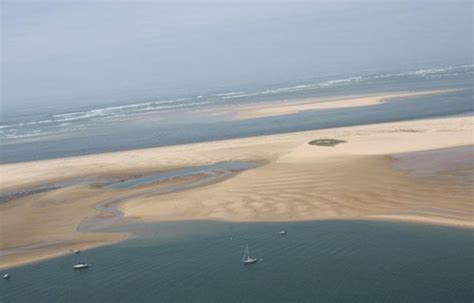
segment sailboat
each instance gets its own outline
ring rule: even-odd
[[[90,267],[91,264],[84,262],[77,262],[77,260],[73,266],[73,268],[74,270],[85,269],[89,267]],[[74,251],[74,254],[75,256],[79,254],[81,252],[79,251]]]
[[[244,251],[243,261],[242,259],[242,261],[244,265],[252,264],[257,262],[257,259],[250,256],[249,249],[248,245],[247,245]]]
[[[73,267],[75,269],[84,269],[90,267],[90,264],[82,262],[78,262],[80,263],[76,263]]]

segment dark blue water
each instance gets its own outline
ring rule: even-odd
[[[8,270],[12,275],[12,279],[0,281],[0,302],[233,302],[421,302],[471,302],[474,297],[474,244],[472,231],[424,225],[352,221],[325,221],[292,223],[253,223],[183,222],[135,225],[132,229],[139,233],[140,237],[119,244],[83,252],[83,256],[93,267],[83,271],[74,271],[72,267],[73,257],[68,256]],[[241,260],[244,248],[248,244],[252,255],[262,260],[251,266],[242,265]],[[285,237],[277,233],[284,228],[288,232]]]

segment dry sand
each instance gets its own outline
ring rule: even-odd
[[[473,145],[473,116],[467,116],[370,125],[294,133],[149,149],[13,164],[0,165],[2,191],[11,191],[73,178],[96,176],[135,176],[156,171],[230,160],[259,160],[266,164],[216,183],[184,191],[149,197],[138,197],[119,205],[125,215],[146,220],[201,220],[274,221],[330,219],[367,219],[409,221],[473,228],[472,184],[448,181],[432,175],[415,176],[406,171],[395,169],[391,154]],[[70,249],[90,247],[121,239],[123,235],[100,233],[79,233],[76,228],[83,218],[96,215],[95,204],[114,196],[116,192],[95,186],[77,186],[38,194],[0,204],[0,267],[7,267],[66,253]],[[348,141],[333,147],[309,146],[308,141],[319,138],[333,138]],[[472,167],[467,167],[468,174],[472,177]]]

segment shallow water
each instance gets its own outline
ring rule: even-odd
[[[472,286],[474,245],[472,231],[424,225],[353,221],[322,221],[318,222],[276,223],[177,222],[129,225],[121,228],[135,231],[139,237],[118,244],[83,252],[83,258],[94,265],[85,271],[72,270],[73,255],[8,270],[12,275],[12,279],[0,281],[0,302],[365,302],[471,302],[474,295]],[[247,243],[253,256],[262,260],[251,266],[243,266],[240,260]],[[284,228],[288,235],[282,236],[277,233]]]
[[[59,182],[54,183],[44,184],[30,188],[23,189],[15,191],[5,192],[0,192],[0,203],[8,202],[8,201],[30,195],[48,191],[74,186],[84,185],[99,184],[104,184],[112,182],[118,182],[118,180],[113,178],[99,178],[91,177],[89,178],[81,178],[71,179]]]
[[[258,166],[258,162],[230,161],[224,161],[206,165],[189,167],[172,170],[164,172],[160,172],[140,177],[115,177],[111,178],[102,177],[76,178],[54,183],[40,185],[30,188],[7,192],[0,192],[0,203],[3,203],[26,196],[43,192],[50,191],[73,186],[86,185],[91,185],[96,184],[111,189],[128,189],[172,179],[205,174],[206,178],[185,185],[164,187],[156,191],[156,194],[161,194],[193,187],[210,183],[220,178],[223,178],[231,174]]]
[[[106,186],[107,188],[122,189],[126,189],[149,184],[166,180],[170,180],[175,178],[195,175],[205,173],[213,173],[217,177],[227,173],[239,171],[252,168],[256,166],[256,163],[237,161],[225,161],[207,165],[188,167],[159,173],[137,178],[135,178],[121,182],[117,182]]]

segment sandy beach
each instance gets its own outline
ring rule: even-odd
[[[131,178],[156,172],[226,161],[259,161],[262,165],[206,185],[159,195],[133,195],[138,189],[111,190],[99,184],[79,185],[28,195],[0,204],[0,269],[65,254],[71,249],[83,249],[117,241],[128,235],[113,233],[84,233],[77,230],[80,222],[87,217],[112,215],[102,213],[95,208],[97,204],[120,194],[133,194],[118,205],[124,216],[149,221],[204,220],[251,221],[283,221],[336,219],[385,220],[405,221],[473,228],[473,193],[471,183],[473,171],[472,152],[464,152],[461,160],[456,162],[456,166],[449,165],[451,151],[447,148],[466,147],[472,151],[473,116],[465,116],[349,127],[174,146],[5,165],[0,166],[2,192],[13,192],[62,181],[83,178]],[[434,161],[428,156],[418,156],[416,161],[426,163],[416,168],[409,164],[413,156],[396,157],[401,154],[443,149],[443,159],[449,159],[436,169],[429,166],[445,160]],[[347,142],[331,146],[315,146],[307,143],[315,139],[339,139]],[[167,181],[145,186],[150,189],[166,186]],[[420,174],[412,169],[427,172]],[[457,178],[445,178],[453,174]]]

